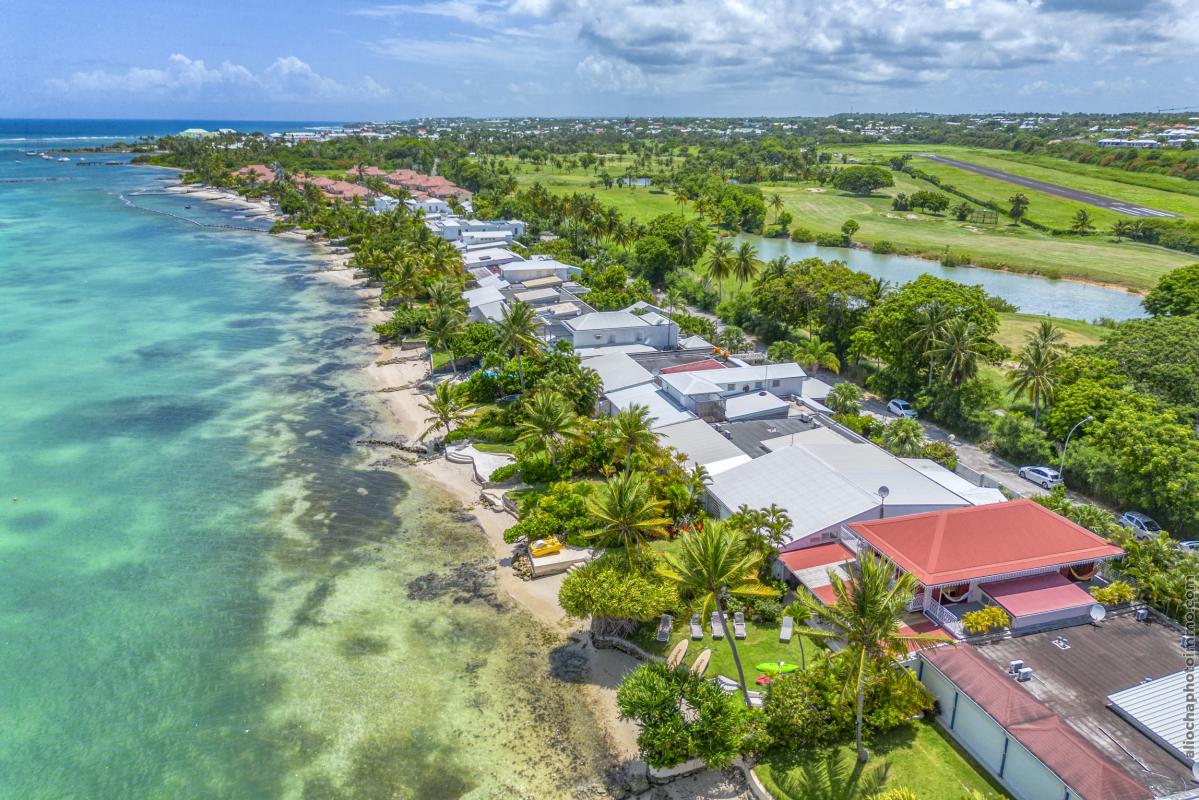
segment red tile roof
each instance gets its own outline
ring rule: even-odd
[[[1051,572],[1015,579],[984,584],[981,588],[1013,617],[1017,617],[1071,608],[1086,607],[1095,604],[1094,597],[1058,572]]]
[[[796,571],[821,566],[838,564],[856,559],[852,551],[839,542],[831,542],[801,549],[781,553],[778,558],[789,570]]]
[[[667,367],[660,370],[660,374],[669,374],[724,369],[725,365],[718,360],[710,358],[694,362]]]
[[[812,594],[825,606],[834,605],[837,601],[835,590],[831,584],[815,587],[808,587]]]
[[[1014,681],[989,662],[970,645],[942,647],[924,651],[921,657],[942,673],[1066,784],[1081,800],[1146,800],[1152,796],[1149,790],[1135,781],[1060,717],[1052,712]]]
[[[901,623],[899,627],[899,635],[928,635],[949,642],[955,641],[952,636],[936,623],[925,618],[913,623]],[[911,641],[906,643],[907,649],[909,653],[925,649],[934,646],[940,646],[935,643]]]
[[[1121,556],[1124,551],[1084,528],[1030,500],[1015,501],[904,516],[880,520],[849,523],[850,530],[927,586],[957,583],[1016,572]]]

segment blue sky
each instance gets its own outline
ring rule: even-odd
[[[129,0],[120,3],[7,1],[0,30],[0,116],[199,118],[220,119],[384,119],[426,116],[615,115],[815,115],[846,111],[1140,110],[1197,104],[1199,4],[1190,0],[837,0],[451,0],[432,2]]]

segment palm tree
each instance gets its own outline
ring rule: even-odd
[[[1061,357],[1060,351],[1046,345],[1039,339],[1034,338],[1027,343],[1021,354],[1017,366],[1008,372],[1009,390],[1014,397],[1026,393],[1034,406],[1034,423],[1039,422],[1039,412],[1043,403],[1052,399],[1057,384],[1056,369]]]
[[[431,425],[420,435],[419,440],[423,440],[431,433],[440,428],[444,428],[447,436],[452,426],[465,420],[467,416],[466,412],[467,404],[461,392],[447,380],[436,385],[433,396],[426,399],[421,403],[421,408],[430,414],[424,421]]]
[[[933,342],[936,338],[945,320],[949,317],[950,311],[941,301],[932,301],[920,307],[916,314],[917,327],[907,338],[907,343],[915,344],[921,354],[929,356],[928,379],[928,386],[931,387],[935,371],[934,366],[935,360],[930,351]]]
[[[665,293],[663,298],[672,319],[675,314],[675,311],[681,307],[685,308],[685,299],[682,291],[676,286],[668,289]]]
[[[667,527],[670,522],[664,515],[665,503],[653,497],[644,476],[638,472],[613,477],[588,500],[588,510],[599,526],[588,535],[597,540],[599,545],[605,547],[622,546],[625,550],[630,567],[643,548],[646,539],[668,537]]]
[[[1050,319],[1046,318],[1041,320],[1037,329],[1030,337],[1030,341],[1057,353],[1062,352],[1065,348],[1065,333]]]
[[[516,441],[532,452],[545,452],[556,465],[557,449],[564,443],[581,441],[584,436],[580,418],[563,396],[554,390],[538,389],[523,405],[523,418],[517,426],[518,434]]]
[[[523,367],[523,352],[528,351],[536,351],[540,345],[537,335],[537,320],[533,307],[521,300],[503,306],[501,319],[495,324],[501,346],[507,351],[514,352],[517,359],[519,380],[522,394],[524,390]]]
[[[785,255],[780,255],[766,263],[763,273],[764,278],[784,277],[787,269],[790,263],[789,257]]]
[[[957,387],[977,374],[979,361],[988,358],[982,349],[988,340],[973,321],[958,317],[949,320],[941,326],[941,330],[933,340],[929,353],[931,358],[940,362],[944,370],[948,372],[952,384]]]
[[[853,575],[846,581],[836,574],[829,575],[837,602],[826,606],[812,594],[804,593],[801,599],[819,625],[799,628],[798,632],[810,637],[842,641],[852,662],[856,695],[855,741],[859,760],[864,761],[870,756],[863,745],[862,732],[867,671],[873,663],[905,656],[911,646],[921,647],[943,639],[931,635],[899,633],[899,624],[919,585],[911,573],[901,572],[896,577],[894,564],[865,550],[859,557]]]
[[[635,403],[611,417],[610,426],[616,445],[616,454],[624,459],[626,476],[630,471],[633,457],[638,454],[652,451],[658,440],[651,427],[657,418],[650,415],[647,407]]]
[[[882,434],[882,442],[885,448],[897,456],[910,458],[920,456],[924,446],[924,432],[919,422],[914,419],[906,418],[900,418],[886,425]]]
[[[722,300],[723,281],[730,275],[733,267],[732,252],[732,244],[726,239],[718,239],[713,245],[709,254],[706,275],[717,284],[718,294]]]
[[[735,258],[732,268],[733,275],[737,278],[741,287],[748,281],[752,281],[757,274],[759,269],[757,258],[757,249],[747,242],[743,242],[738,249]]]
[[[748,691],[734,636],[730,633],[724,611],[723,600],[726,595],[757,597],[770,597],[776,594],[774,590],[762,584],[758,577],[762,554],[751,550],[744,537],[721,523],[711,522],[700,531],[691,531],[682,537],[680,551],[676,554],[666,554],[658,568],[658,573],[677,586],[680,597],[690,601],[704,619],[714,607],[724,629],[724,637],[730,645],[746,706],[750,705]]]
[[[789,797],[810,800],[883,800],[890,767],[889,762],[882,762],[862,771],[853,768],[853,761],[839,750],[829,750],[820,761],[805,764],[797,770],[784,772],[780,778],[780,789]],[[885,800],[903,800],[888,797]]]
[[[767,202],[768,206],[774,211],[776,220],[784,205],[783,199],[781,197],[778,193],[772,193]]]
[[[796,360],[810,373],[814,373],[821,368],[839,374],[840,364],[833,343],[822,340],[818,335],[813,335],[797,345],[795,356]]]
[[[800,346],[791,340],[781,340],[771,344],[767,349],[767,357],[771,362],[780,363],[793,362],[798,361],[800,354]]]
[[[427,318],[423,332],[430,345],[435,349],[446,350],[450,351],[452,372],[456,372],[456,361],[453,346],[454,339],[463,330],[465,318],[460,309],[444,306],[434,306],[431,315]]]

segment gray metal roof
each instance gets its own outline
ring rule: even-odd
[[[1183,670],[1109,695],[1108,699],[1113,709],[1137,728],[1185,763],[1190,764],[1195,760],[1197,746],[1193,735],[1188,739],[1188,724],[1193,726],[1193,710],[1188,723],[1188,697],[1194,698],[1196,675]]]

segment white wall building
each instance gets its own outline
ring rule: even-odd
[[[665,317],[653,312],[637,315],[627,311],[610,311],[586,313],[562,323],[575,349],[615,345],[644,344],[662,350],[674,348],[677,344],[679,329],[677,324]]]

